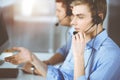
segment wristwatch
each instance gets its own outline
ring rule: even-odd
[[[32,67],[30,68],[32,72],[33,75],[35,72],[35,67],[34,66],[30,66]]]

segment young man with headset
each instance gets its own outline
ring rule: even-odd
[[[107,9],[106,2],[105,0],[74,0],[71,5],[72,7],[72,12],[74,16],[72,21],[71,23],[74,27],[77,33],[72,38],[72,44],[69,42],[72,46],[69,47],[71,47],[67,56],[64,62],[60,68],[56,68],[50,65],[47,65],[45,64],[41,61],[37,59],[37,57],[32,54],[31,53],[30,51],[24,48],[13,48],[16,50],[20,51],[19,53],[13,56],[6,58],[6,61],[14,64],[18,64],[26,62],[29,62],[34,65],[34,66],[41,75],[46,77],[47,79],[48,80],[120,80],[120,75],[119,77],[120,71],[120,63],[119,65],[120,59],[120,49],[110,38],[107,34],[106,30],[104,29],[103,28],[103,22],[105,18]]]
[[[59,26],[59,25],[68,27],[69,29],[68,33],[72,33],[73,31],[73,29],[70,24],[72,16],[72,11],[70,7],[70,4],[72,0],[56,0],[56,16],[57,16],[59,21],[57,21],[59,22],[54,25],[58,26]],[[46,61],[43,62],[49,65],[55,65],[64,61],[68,53],[69,49],[70,48],[68,44],[66,42],[66,44],[61,47],[62,48],[57,49],[57,50],[54,56],[48,60]]]
[[[107,8],[106,0],[74,0],[71,5],[73,8],[72,10],[74,17],[71,23],[74,27],[78,34],[74,35],[72,38],[72,50],[74,58],[74,80],[120,80],[120,75],[119,77],[120,71],[120,63],[119,65],[120,59],[120,49],[110,38],[107,34],[106,30],[104,29],[103,28],[103,22],[105,18],[106,14]]]

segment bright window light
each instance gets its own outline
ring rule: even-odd
[[[22,0],[22,9],[21,7],[22,11],[22,15],[26,16],[30,16],[32,13],[32,9],[34,5],[35,1],[36,0]]]
[[[48,0],[37,0],[37,3],[35,4],[35,8],[34,12],[42,14],[49,14],[50,12],[50,5]]]

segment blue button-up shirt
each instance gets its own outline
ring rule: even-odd
[[[57,49],[56,53],[60,53],[62,55],[66,58],[69,52],[71,46],[71,42],[72,38],[71,40],[74,30],[75,31],[73,27],[70,27],[68,33],[67,39],[68,37],[68,39],[65,45],[64,45],[60,48]]]
[[[108,36],[106,30],[103,30],[103,31],[90,41],[87,43],[84,54],[85,65],[86,67],[85,71],[85,75],[79,77],[78,80],[87,80],[89,75],[90,79],[91,80],[120,80],[120,49]],[[48,66],[47,79],[48,80],[73,80],[74,78],[74,61],[71,47],[69,51],[69,52],[63,64],[60,68],[56,68],[52,66]],[[93,54],[92,57],[94,54],[94,57],[90,58],[90,55]],[[93,61],[92,66],[93,67],[89,67],[91,66],[91,61]],[[69,44],[71,44],[70,42]]]

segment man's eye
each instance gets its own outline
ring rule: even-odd
[[[78,17],[79,19],[83,19],[85,17],[79,16]]]

